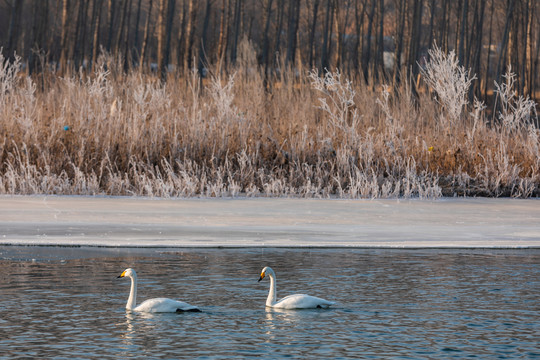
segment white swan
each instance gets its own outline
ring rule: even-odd
[[[309,295],[301,294],[290,295],[276,302],[276,279],[275,272],[269,267],[265,267],[261,272],[259,282],[264,278],[267,273],[270,278],[270,288],[268,297],[265,305],[268,307],[284,309],[298,309],[321,308],[327,308],[336,303],[324,299]]]
[[[131,279],[131,288],[128,300],[126,305],[126,309],[131,311],[156,313],[163,312],[182,312],[187,311],[196,312],[201,311],[197,307],[181,301],[178,301],[166,298],[157,298],[146,300],[138,306],[136,306],[137,287],[137,275],[134,269],[128,268],[121,273],[117,278],[127,277]]]

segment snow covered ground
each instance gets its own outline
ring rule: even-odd
[[[252,198],[246,199],[159,199],[103,197],[23,196],[0,196],[0,244],[34,245],[152,247],[240,247],[255,246],[280,247],[284,246],[434,248],[442,247],[485,248],[507,248],[540,247],[540,200],[492,199],[455,199],[445,198],[433,201],[417,200],[333,200]]]

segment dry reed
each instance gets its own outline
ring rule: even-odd
[[[535,102],[514,93],[515,75],[509,70],[504,83],[497,85],[497,106],[491,119],[480,101],[468,102],[469,87],[474,77],[458,65],[453,52],[447,55],[435,48],[422,74],[428,91],[414,95],[407,82],[392,91],[385,86],[375,91],[361,83],[354,84],[337,71],[320,74],[314,71],[299,75],[294,71],[281,69],[270,90],[265,90],[264,76],[247,53],[231,75],[210,75],[203,84],[195,72],[183,77],[173,73],[163,84],[151,74],[123,73],[109,56],[101,56],[93,74],[77,73],[61,78],[49,73],[39,91],[34,79],[21,73],[21,60],[10,63],[0,54],[0,194],[35,194],[126,195],[163,197],[296,196],[300,197],[381,198],[460,196],[507,196],[527,198],[540,195],[540,136]]]

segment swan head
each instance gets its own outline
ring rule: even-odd
[[[117,278],[129,277],[130,278],[136,278],[137,275],[136,274],[135,270],[131,269],[132,268],[128,268],[122,272]]]
[[[268,267],[264,267],[261,272],[260,277],[258,281],[259,283],[262,279],[263,280],[267,273],[268,273],[269,276],[274,276],[274,272],[271,267],[266,266]]]

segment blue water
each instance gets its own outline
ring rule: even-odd
[[[233,358],[375,358],[431,359],[452,358],[540,358],[540,250],[412,250],[334,249],[129,249],[11,247],[0,247],[0,358],[45,358],[66,359],[83,358],[106,359],[191,358],[210,359]],[[165,314],[148,315],[127,313],[124,308],[129,291],[129,280],[115,278],[127,267],[135,267],[139,276],[138,303],[148,298],[162,296],[187,301],[202,308],[203,313]],[[274,311],[264,309],[269,281],[257,282],[261,269],[268,264],[276,271],[278,298],[294,293],[306,293],[338,302],[330,310]]]

